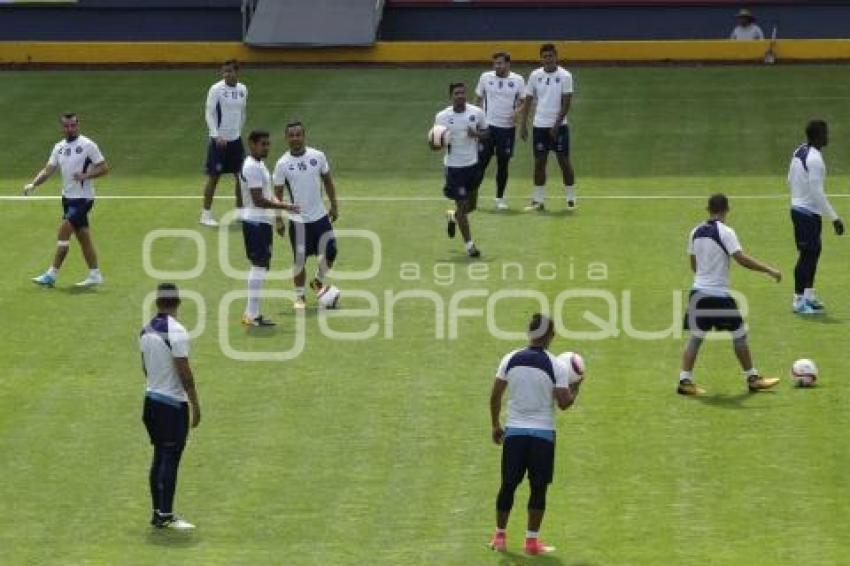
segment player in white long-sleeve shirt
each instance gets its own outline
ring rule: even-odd
[[[246,152],[240,135],[246,121],[246,111],[248,94],[247,87],[236,80],[239,67],[237,60],[228,60],[223,65],[221,71],[222,80],[212,85],[208,91],[205,108],[205,118],[210,138],[208,146],[206,165],[207,182],[204,190],[203,205],[200,221],[204,226],[218,226],[212,215],[211,210],[213,199],[221,174],[233,174],[235,181],[236,206],[241,209],[242,201],[239,174]]]
[[[796,149],[791,160],[788,176],[788,182],[791,193],[791,216],[794,228],[796,246],[799,254],[795,270],[795,289],[792,309],[799,314],[816,314],[823,311],[824,306],[815,296],[814,283],[821,247],[822,216],[826,216],[832,221],[835,233],[841,236],[844,232],[844,224],[827,199],[824,189],[826,174],[826,167],[820,150],[828,144],[828,128],[826,122],[819,120],[812,120],[806,127],[807,142]]]
[[[62,177],[62,195],[63,217],[58,231],[57,244],[53,262],[46,272],[32,279],[34,283],[47,287],[53,287],[69,249],[71,235],[75,235],[79,243],[89,270],[89,275],[76,286],[87,287],[103,284],[103,279],[98,266],[98,261],[90,231],[88,215],[93,207],[95,197],[93,179],[105,175],[109,169],[103,155],[95,142],[79,133],[79,121],[75,113],[67,113],[60,116],[65,138],[56,143],[45,166],[32,181],[24,187],[24,195],[30,195],[58,169]]]

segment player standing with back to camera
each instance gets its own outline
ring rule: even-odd
[[[146,377],[146,385],[143,415],[143,421],[154,449],[149,478],[153,512],[151,522],[154,527],[181,530],[191,530],[195,526],[173,512],[173,503],[180,461],[188,437],[189,427],[196,428],[202,418],[192,370],[189,363],[190,338],[188,332],[175,318],[181,301],[177,287],[169,282],[158,285],[156,299],[157,313],[142,329],[139,340],[142,357],[142,368]]]
[[[570,133],[567,118],[571,105],[573,90],[572,74],[558,64],[556,47],[552,44],[543,44],[540,49],[542,66],[531,73],[526,86],[525,95],[520,114],[520,134],[523,141],[528,139],[527,119],[532,103],[536,103],[533,121],[534,190],[531,202],[525,210],[544,210],[547,159],[550,151],[554,151],[562,174],[568,210],[576,209],[575,174],[570,161]]]
[[[793,312],[804,315],[819,314],[824,311],[824,306],[815,295],[814,284],[816,272],[821,250],[822,216],[827,216],[832,222],[835,233],[840,236],[844,233],[844,225],[826,197],[824,187],[826,175],[826,169],[821,150],[828,144],[828,131],[827,122],[820,120],[812,120],[806,127],[807,142],[796,149],[791,160],[788,177],[788,182],[791,193],[791,217],[794,229],[795,242],[799,254],[795,269],[795,288],[792,306]]]
[[[508,170],[515,146],[517,109],[521,106],[524,97],[525,85],[523,77],[511,71],[511,57],[506,51],[493,54],[493,70],[482,73],[475,91],[476,96],[475,105],[484,109],[489,127],[489,137],[482,139],[479,144],[479,165],[482,181],[492,157],[496,155],[497,168],[496,179],[497,186],[496,203],[497,210],[507,210],[508,206],[504,196],[508,179]]]
[[[235,60],[227,60],[221,68],[222,79],[210,87],[205,104],[205,116],[210,138],[208,146],[206,165],[207,182],[204,190],[203,207],[200,219],[201,224],[212,227],[218,226],[218,222],[213,218],[211,209],[218,182],[221,174],[229,173],[234,175],[236,206],[239,210],[242,206],[242,199],[239,176],[245,154],[241,133],[246,121],[246,112],[248,93],[246,86],[236,80],[240,64]]]
[[[532,316],[529,326],[529,344],[526,348],[512,351],[501,359],[491,392],[490,403],[493,442],[502,445],[501,474],[501,485],[496,502],[496,532],[490,543],[491,549],[504,552],[507,548],[506,530],[514,499],[514,494],[527,472],[530,488],[528,504],[528,528],[524,548],[527,554],[535,555],[554,550],[543,543],[538,537],[546,506],[546,492],[553,479],[555,454],[555,435],[554,406],[566,411],[575,402],[580,390],[581,378],[570,384],[568,366],[547,350],[554,337],[554,325],[547,316],[537,313]],[[500,418],[502,399],[507,389],[509,397],[506,426],[502,428]]]
[[[57,245],[53,262],[46,272],[32,279],[34,283],[46,287],[53,287],[58,276],[59,271],[67,255],[72,234],[76,235],[89,270],[88,276],[82,281],[76,284],[77,287],[89,287],[103,284],[103,278],[98,265],[98,260],[91,235],[88,216],[94,204],[95,194],[92,179],[105,175],[109,169],[104,157],[95,142],[79,133],[79,120],[75,113],[64,113],[60,119],[64,133],[64,139],[55,144],[46,165],[31,182],[24,187],[23,194],[29,196],[59,168],[63,183],[62,194],[63,218],[58,230]]]
[[[450,83],[449,88],[449,95],[453,104],[436,114],[434,123],[448,130],[449,142],[444,155],[444,168],[445,176],[444,195],[455,202],[455,210],[447,211],[447,230],[449,238],[454,238],[458,226],[464,241],[467,255],[476,259],[481,255],[473,240],[468,216],[477,208],[478,187],[481,180],[478,151],[479,143],[489,136],[488,124],[484,111],[474,105],[467,103],[466,87],[464,83]],[[431,144],[433,151],[439,151],[442,146]]]
[[[286,191],[291,202],[298,208],[298,213],[289,219],[289,236],[294,258],[294,282],[296,297],[294,308],[300,310],[305,308],[306,259],[310,256],[317,255],[318,265],[316,273],[310,284],[321,306],[328,308],[335,308],[341,292],[334,286],[326,284],[325,279],[337,256],[337,244],[332,225],[339,217],[336,190],[326,155],[321,151],[306,145],[306,128],[299,120],[285,125],[285,136],[289,149],[276,163],[273,179],[277,198],[282,201]],[[276,218],[277,231],[282,237],[285,232],[283,217]],[[323,198],[323,190],[329,199],[330,207],[326,210]]]
[[[691,268],[695,275],[684,323],[685,329],[690,331],[690,336],[682,357],[682,365],[677,390],[682,395],[700,395],[706,392],[693,381],[693,371],[698,353],[706,333],[714,329],[731,333],[734,351],[741,365],[749,391],[755,392],[771,388],[780,381],[776,378],[762,377],[754,366],[747,340],[747,329],[736,302],[730,293],[729,270],[731,256],[740,265],[748,269],[767,274],[777,282],[781,282],[781,272],[745,254],[734,230],[724,223],[730,209],[727,197],[722,194],[715,194],[709,198],[707,209],[710,217],[691,231],[688,242],[688,251]]]

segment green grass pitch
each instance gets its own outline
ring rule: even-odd
[[[0,217],[6,234],[0,264],[3,339],[0,343],[0,561],[4,564],[150,564],[160,560],[190,564],[518,564],[587,565],[732,564],[758,565],[845,564],[850,560],[847,346],[850,305],[847,243],[827,231],[817,287],[831,314],[814,322],[790,314],[794,257],[785,182],[788,160],[808,119],[821,116],[832,125],[832,143],[825,152],[832,194],[847,193],[850,147],[847,66],[574,68],[577,90],[571,121],[581,210],[563,215],[560,184],[550,181],[547,214],[518,213],[530,192],[530,149],[520,143],[509,183],[510,214],[492,212],[492,170],[472,225],[488,273],[470,272],[460,244],[444,237],[440,160],[424,146],[433,115],[447,104],[445,84],[459,77],[473,86],[481,69],[245,69],[240,77],[250,88],[248,128],[267,127],[275,133],[272,162],[282,153],[281,125],[292,116],[307,121],[309,143],[327,151],[342,199],[338,229],[369,229],[381,238],[381,268],[372,279],[336,281],[343,290],[373,293],[379,315],[345,319],[343,310],[324,319],[309,310],[303,354],[288,362],[238,362],[223,355],[221,341],[244,353],[287,350],[294,342],[295,315],[282,299],[264,300],[264,312],[280,323],[274,332],[247,334],[238,324],[242,300],[219,312],[225,294],[246,287],[223,272],[218,234],[197,225],[205,138],[202,104],[214,70],[4,72]],[[423,300],[398,302],[393,311],[393,338],[388,338],[385,292],[430,291],[446,303],[465,290],[485,293],[462,300],[463,308],[483,308],[495,292],[518,289],[540,291],[550,306],[564,290],[592,289],[613,294],[619,335],[603,340],[556,338],[553,351],[579,350],[587,360],[589,376],[576,407],[558,416],[558,461],[542,535],[558,552],[535,561],[520,556],[527,490],[520,490],[508,534],[512,554],[498,557],[484,548],[492,529],[500,451],[489,440],[488,394],[499,357],[523,341],[495,339],[481,316],[462,317],[451,340],[449,319],[441,322],[445,337],[435,339],[436,309]],[[193,342],[193,357],[204,419],[190,439],[181,470],[175,507],[200,527],[187,538],[149,530],[147,476],[150,453],[141,419],[143,383],[137,347],[143,300],[157,282],[143,270],[143,241],[158,227],[196,231],[208,255],[201,275],[178,284],[204,298],[206,331]],[[759,369],[784,378],[796,357],[813,357],[821,367],[821,385],[810,391],[793,390],[787,379],[775,393],[749,396],[727,341],[705,345],[696,377],[711,393],[702,402],[674,395],[682,339],[638,340],[623,331],[624,291],[631,291],[631,323],[641,330],[660,330],[673,324],[673,295],[691,284],[685,249],[686,232],[703,217],[704,197],[720,189],[731,195],[731,218],[746,250],[784,270],[783,284],[734,267],[733,283],[750,301],[751,342]],[[42,165],[60,133],[56,116],[69,108],[81,114],[82,131],[98,141],[113,170],[97,183],[100,196],[199,196],[192,199],[102,199],[93,213],[93,231],[107,284],[93,293],[74,293],[70,287],[86,273],[75,242],[55,290],[40,289],[28,281],[49,265],[59,213],[57,200],[10,200]],[[155,241],[151,261],[160,270],[188,270],[197,262],[196,244],[187,238]],[[500,300],[492,317],[503,330],[520,330],[535,306],[532,299]],[[568,300],[562,317],[570,330],[595,330],[582,311],[610,318],[601,299]],[[342,240],[339,268],[364,270],[373,259],[367,240]],[[319,330],[323,321],[336,330],[377,330],[367,341],[331,340]],[[234,229],[224,254],[239,270],[247,267]],[[274,266],[289,266],[288,243],[276,241]],[[588,267],[598,261],[608,268],[604,281],[588,280]],[[194,327],[200,310],[189,300],[182,316]],[[850,200],[833,198],[838,212],[850,217]],[[348,296],[348,309],[369,307],[365,299]],[[231,207],[230,197],[216,200],[217,216]],[[58,195],[54,178],[38,194]],[[276,281],[266,288],[291,290],[291,283]],[[421,266],[418,280],[401,270]],[[224,180],[218,195],[232,194]]]

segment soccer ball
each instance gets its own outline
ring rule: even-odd
[[[798,359],[793,364],[791,368],[791,378],[795,385],[799,387],[810,387],[814,386],[817,379],[818,369],[815,363],[809,359]]]
[[[434,125],[428,133],[428,141],[432,147],[445,147],[450,143],[451,132],[445,127],[441,125]]]
[[[585,371],[585,363],[583,358],[580,354],[572,352],[564,352],[558,356],[558,359],[566,365],[568,369],[568,381],[570,385],[579,382],[583,379]]]
[[[327,285],[318,292],[317,299],[320,308],[327,309],[337,309],[341,293],[339,289],[333,285]]]

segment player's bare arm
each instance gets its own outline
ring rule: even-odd
[[[696,257],[695,255],[691,255],[689,256],[690,260],[690,266],[693,273],[696,273],[697,269],[697,262]]]
[[[559,129],[567,115],[571,106],[572,94],[568,93],[566,94],[562,94],[561,101],[561,109],[554,125],[549,132],[553,140],[557,138],[558,132]]]
[[[739,251],[733,254],[733,257],[739,265],[753,271],[765,273],[775,280],[777,283],[781,282],[782,276],[780,271],[768,265],[762,263],[739,250]]]
[[[331,221],[336,221],[339,217],[335,186],[332,177],[330,173],[321,174],[324,188],[329,200],[330,204],[328,213]]]
[[[276,217],[276,232],[281,236],[285,236],[285,226],[283,214],[278,214]],[[284,191],[287,185],[287,184],[282,185],[274,185],[274,191],[276,199],[280,202],[284,202]]]
[[[520,136],[523,141],[526,141],[528,137],[528,127],[527,123],[529,114],[531,110],[534,101],[532,96],[525,96],[522,101],[518,115],[518,120],[520,128]]]
[[[75,173],[73,178],[77,181],[83,181],[87,179],[92,179],[104,176],[108,173],[109,169],[108,165],[105,160],[103,162],[96,164],[88,171]]]
[[[262,188],[257,187],[250,190],[252,201],[256,207],[266,209],[273,209],[289,211],[296,213],[300,211],[300,207],[297,205],[267,199],[262,193]]]
[[[38,186],[42,184],[55,172],[58,167],[50,164],[47,164],[36,176],[31,183],[24,186],[23,192],[24,196],[28,196],[33,193]]]
[[[192,428],[197,427],[201,419],[201,412],[199,400],[194,381],[193,373],[187,357],[182,357],[174,358],[174,363],[178,376],[189,399],[192,411],[191,420],[191,424]]]
[[[495,444],[502,444],[504,437],[504,430],[501,426],[500,417],[503,396],[507,386],[507,381],[497,377],[494,381],[490,399],[490,408],[492,427],[492,439]]]
[[[841,236],[845,233],[845,228],[843,222],[840,218],[833,220],[833,225],[834,231],[836,235]]]

